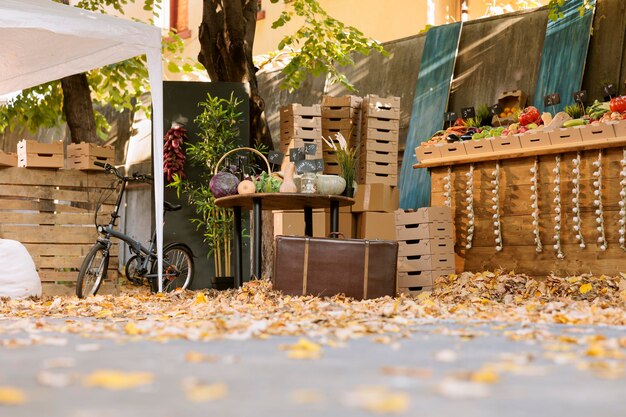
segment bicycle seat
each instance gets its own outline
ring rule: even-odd
[[[166,201],[163,202],[165,212],[166,211],[177,211],[181,209],[182,207],[182,205],[178,204],[172,204]]]

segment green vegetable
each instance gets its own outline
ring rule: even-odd
[[[605,114],[610,111],[610,107],[609,103],[602,103],[597,100],[591,105],[587,109],[587,115],[589,115],[591,119],[598,120]]]
[[[574,119],[566,121],[563,123],[563,127],[567,128],[568,127],[580,126],[588,124],[588,121],[584,119]]]
[[[273,177],[266,172],[264,171],[259,175],[253,181],[255,185],[255,191],[258,193],[278,193],[282,182],[279,178]]]
[[[583,116],[583,108],[578,104],[573,104],[575,105],[570,105],[565,107],[565,111],[568,115],[574,119],[577,119]]]

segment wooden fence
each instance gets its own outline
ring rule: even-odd
[[[99,215],[99,222],[107,222],[116,199],[115,184],[111,176],[103,172],[86,172],[71,170],[15,168],[0,168],[0,238],[17,240],[25,245],[32,257],[36,266],[44,288],[44,295],[72,292],[83,259],[97,238],[94,222],[95,207],[98,202],[104,199]],[[114,245],[104,290],[115,291],[118,275],[118,245]]]

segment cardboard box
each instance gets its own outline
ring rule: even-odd
[[[583,126],[574,128],[580,130],[583,142],[592,141],[605,142],[615,137],[615,133],[613,125],[604,123],[594,123],[587,125]]]
[[[417,271],[397,272],[397,287],[400,288],[429,287],[433,287],[436,279],[442,276],[453,274],[454,270],[439,270],[435,271]]]
[[[456,142],[452,143],[446,143],[439,147],[441,154],[442,158],[458,156],[466,155],[467,153],[464,146],[463,142]]]
[[[400,109],[401,100],[400,97],[391,96],[389,97],[383,98],[373,94],[368,94],[364,99],[364,106],[366,103],[369,108],[390,109]]]
[[[346,140],[349,147],[353,146],[358,143],[358,125],[357,129],[353,130],[347,129],[322,129],[322,135],[327,141],[331,141],[336,144],[340,143],[337,141],[336,136],[339,132]],[[328,145],[324,141],[324,149],[330,149]]]
[[[349,239],[354,238],[355,226],[355,222],[353,214],[350,212],[339,212],[339,233],[343,234],[343,238]],[[329,209],[325,209],[325,235],[330,237],[330,214]]]
[[[360,171],[364,174],[374,173],[378,174],[382,174],[397,175],[398,170],[398,166],[397,161],[389,162],[373,162],[361,160],[359,162],[359,167]]]
[[[481,140],[472,140],[464,141],[463,144],[468,155],[479,154],[484,153],[493,152],[493,148],[491,142],[482,138]]]
[[[18,160],[17,153],[5,153],[1,151],[0,152],[0,167],[16,167],[18,163]]]
[[[548,132],[539,131],[537,132],[528,132],[520,135],[520,143],[522,148],[533,148],[546,146],[550,146],[551,144]]]
[[[339,130],[346,130],[350,132],[357,130],[358,123],[352,119],[348,118],[322,118],[322,125],[321,123],[322,128],[328,130],[332,129]]]
[[[94,156],[81,155],[79,156],[74,156],[66,158],[66,169],[71,170],[94,171],[101,171],[104,169],[102,167],[95,165],[95,162],[108,163],[112,165],[114,164],[113,158],[105,158]]]
[[[362,148],[359,161],[364,162],[370,162],[393,163],[398,164],[398,156],[397,152],[391,151],[381,151],[369,150]]]
[[[609,123],[612,124],[614,128],[616,137],[621,138],[625,138],[626,136],[626,120],[620,120],[622,121],[613,122]]]
[[[398,255],[401,256],[426,255],[439,254],[454,254],[454,242],[452,238],[441,238],[437,239],[424,239],[403,241],[399,241],[399,246]]]
[[[441,238],[448,238],[453,239],[453,224],[449,222],[436,222],[432,223],[424,223],[416,225],[408,225],[396,226],[396,240],[401,241]]]
[[[363,127],[361,131],[361,137],[363,141],[368,140],[381,140],[399,142],[399,135],[398,130],[383,129],[368,127]]]
[[[361,142],[361,151],[364,152],[376,151],[377,152],[387,152],[398,153],[398,142],[392,140],[372,139],[368,139]]]
[[[399,201],[399,191],[397,187],[393,187],[385,184],[360,184],[356,189],[355,196],[354,194],[355,203],[352,207],[352,212],[393,212],[398,209]]]
[[[406,288],[398,287],[397,290],[397,295],[399,296],[403,295],[410,298],[414,297],[418,297],[421,293],[432,292],[434,287],[430,286],[425,286],[423,287],[414,287]]]
[[[381,129],[397,131],[399,130],[399,119],[392,119],[376,117],[362,117],[362,125],[363,129],[367,129],[371,128],[376,129]]]
[[[49,144],[40,143],[36,141],[24,140],[18,142],[17,149],[18,167],[41,168],[63,168],[64,164],[64,153],[62,141]]]
[[[518,135],[513,135],[509,136],[504,136],[496,137],[492,139],[487,139],[491,142],[494,152],[506,151],[510,151],[514,150],[521,149],[521,145],[520,140]]]
[[[452,223],[452,211],[450,207],[440,207],[436,206],[434,207],[423,207],[413,211],[406,211],[401,209],[395,211],[395,218],[396,226],[416,225],[424,223],[434,223],[445,222]]]
[[[379,212],[364,212],[357,215],[357,227],[356,234],[357,238],[374,240],[372,239],[388,240],[392,241],[395,240],[394,217],[393,213]]]
[[[320,139],[322,134],[321,128],[303,127],[299,127],[287,125],[281,127],[281,139],[291,139],[295,138],[306,139]]]
[[[398,184],[397,178],[397,174],[391,174],[373,173],[370,172],[366,173],[360,173],[358,183],[361,184],[385,184],[391,186],[397,186]]]
[[[281,114],[280,122],[281,126],[290,125],[296,127],[301,127],[322,128],[322,121],[320,117],[316,116],[287,115],[283,117],[283,114]]]
[[[527,98],[527,94],[521,90],[512,90],[514,91],[502,92],[498,98],[498,103],[503,109],[508,108],[514,109],[512,108],[522,109],[526,106]]]
[[[356,96],[352,95],[348,95],[339,97],[335,97],[324,95],[322,98],[322,106],[331,107],[345,107],[360,108],[362,103],[363,98]]]
[[[432,145],[426,146],[422,145],[415,148],[415,154],[417,162],[421,162],[432,159],[437,159],[442,157],[441,154],[440,147]]]
[[[353,120],[355,124],[360,123],[360,118],[361,112],[360,108],[351,107],[347,106],[322,106],[321,115],[322,119],[327,118],[340,118],[349,119]]]
[[[287,235],[304,236],[305,227],[304,220],[304,211],[274,211],[274,236],[281,235]],[[325,212],[321,209],[313,210],[313,237],[325,237]]]
[[[451,270],[454,271],[455,265],[455,258],[454,254],[433,254],[429,255],[422,255],[400,256],[398,258],[398,272],[421,271],[435,271],[442,270],[447,271]]]
[[[300,138],[296,138],[288,141],[281,141],[280,146],[280,151],[285,154],[288,159],[289,155],[289,149],[296,148],[300,148],[306,145],[311,144],[316,144],[316,153],[313,155],[306,155],[306,159],[323,159],[323,142],[321,138],[314,139]]]
[[[321,107],[318,103],[312,106],[304,106],[300,104],[295,103],[284,106],[282,106],[280,110],[280,116],[283,117],[293,116],[297,115],[302,116],[321,116]]]
[[[582,137],[581,133],[579,129],[563,128],[559,128],[549,132],[550,141],[552,145],[557,145],[574,143],[582,141]]]
[[[69,158],[81,156],[97,157],[101,160],[105,160],[112,164],[115,157],[115,148],[111,146],[99,146],[98,144],[82,142],[78,144],[71,144],[67,145],[67,157]]]

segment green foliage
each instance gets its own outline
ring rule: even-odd
[[[194,166],[203,168],[197,180],[186,180],[178,178],[167,186],[176,188],[178,193],[183,192],[187,197],[190,204],[194,207],[197,217],[191,220],[198,230],[202,230],[205,241],[208,245],[208,254],[216,256],[216,270],[219,270],[217,258],[222,256],[226,266],[229,261],[228,256],[222,252],[229,245],[224,242],[230,242],[232,237],[232,216],[215,205],[215,199],[210,190],[209,186],[210,180],[217,167],[218,162],[224,154],[236,147],[236,141],[239,136],[243,113],[239,110],[242,100],[236,99],[232,93],[229,99],[214,97],[209,94],[204,102],[198,103],[203,112],[193,121],[200,128],[199,141],[187,144],[186,153],[189,162]]]
[[[354,61],[351,55],[355,52],[367,56],[372,50],[382,53],[386,53],[380,43],[370,38],[366,38],[358,29],[344,24],[328,15],[316,0],[293,0],[289,6],[273,24],[273,28],[281,27],[291,21],[294,16],[304,17],[304,23],[295,33],[284,37],[278,45],[278,49],[290,49],[293,53],[292,59],[283,70],[285,77],[281,86],[291,92],[299,88],[309,72],[316,77],[325,74],[331,84],[340,83],[351,91],[355,91],[354,87],[347,78],[337,67],[353,65]],[[275,3],[281,0],[270,0]]]
[[[145,56],[140,56],[87,72],[87,78],[90,86],[92,99],[99,107],[110,106],[119,111],[126,109],[133,111],[142,110],[149,116],[151,107],[143,105],[140,97],[149,90],[148,70]],[[33,133],[40,128],[50,128],[65,120],[63,109],[63,94],[60,81],[55,81],[23,90],[4,106],[0,106],[0,132],[8,127],[28,130]],[[183,62],[176,58],[166,60],[165,55],[174,56],[180,55],[184,48],[184,41],[174,33],[170,33],[163,41],[164,60],[169,68],[188,73],[197,69],[199,64],[195,65],[189,62]],[[123,7],[136,0],[82,0],[75,6],[96,12],[106,13],[107,9],[113,9],[123,14]],[[98,137],[102,139],[107,138],[110,127],[104,116],[94,109]],[[152,10],[155,6],[155,0],[142,0],[144,10]],[[158,9],[161,0],[156,0]]]
[[[549,20],[555,21],[559,19],[564,17],[562,10],[566,0],[551,0],[548,4],[549,15],[548,16]],[[582,5],[578,9],[581,16],[584,15],[585,11],[592,8],[595,4],[595,0],[584,0]]]
[[[254,181],[255,187],[255,192],[260,193],[275,193],[279,192],[282,181],[279,179],[274,177],[267,173],[268,172],[263,171],[259,175]]]

